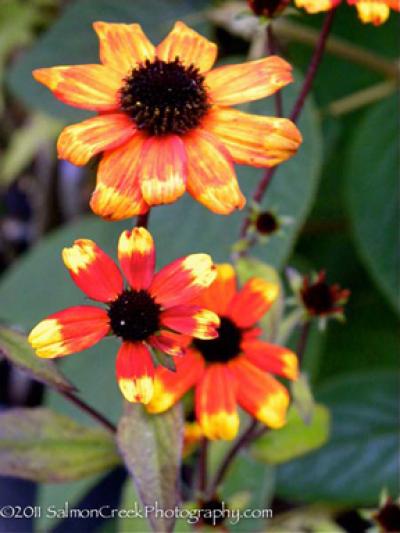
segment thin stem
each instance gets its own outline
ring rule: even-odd
[[[63,396],[80,409],[106,428],[108,430],[114,433],[116,432],[116,427],[103,415],[84,401],[78,397],[74,393],[67,391],[59,391]]]
[[[228,451],[219,468],[210,486],[208,493],[209,497],[212,497],[215,493],[223,480],[231,464],[236,457],[240,450],[246,446],[252,439],[253,434],[258,427],[258,421],[255,419],[253,419],[250,424],[248,428],[242,434],[232,447]]]
[[[136,225],[138,227],[142,227],[147,228],[149,223],[150,212],[150,208],[147,212],[147,213],[142,214],[137,216]]]
[[[199,463],[199,490],[202,495],[204,494],[207,486],[208,476],[207,477],[208,469],[208,438],[203,438],[201,442],[200,450]]]
[[[295,103],[289,118],[294,122],[296,122],[303,108],[306,99],[312,87],[316,74],[324,53],[327,39],[331,29],[336,9],[332,9],[326,16],[322,28],[321,32],[308,68],[302,89]]]
[[[312,57],[304,80],[302,88],[290,115],[290,119],[294,122],[296,122],[303,108],[306,98],[310,91],[324,52],[328,35],[331,29],[336,9],[332,9],[326,16]],[[277,166],[267,169],[264,175],[253,194],[252,198],[255,203],[261,202],[267,190],[278,167]],[[250,225],[250,217],[247,216],[242,225],[240,232],[240,237],[245,238]],[[253,240],[242,255],[244,255],[248,249],[255,241]],[[276,104],[276,114],[278,114],[277,100],[275,100]]]
[[[297,348],[296,352],[298,357],[299,365],[300,367],[304,356],[306,349],[309,337],[311,326],[311,320],[306,320],[308,321],[304,322],[301,328],[300,336],[298,341]]]

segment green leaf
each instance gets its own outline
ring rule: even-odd
[[[306,426],[311,423],[315,412],[315,402],[307,374],[301,372],[299,376],[295,381],[291,382],[291,392],[293,403],[297,411]]]
[[[281,466],[278,470],[278,494],[283,497],[301,501],[321,501],[338,504],[367,506],[375,504],[383,487],[387,487],[393,497],[397,496],[398,484],[398,377],[393,372],[370,372],[345,376],[331,380],[316,393],[316,399],[327,405],[331,413],[332,421],[331,437],[328,443],[315,453]]]
[[[400,241],[398,229],[399,208],[398,203],[398,171],[399,167],[397,105],[397,96],[393,97],[373,106],[360,123],[350,148],[349,160],[346,169],[346,191],[349,214],[353,229],[355,241],[362,260],[380,289],[396,310],[400,311],[400,301],[398,297],[399,247]]]
[[[74,391],[75,387],[62,375],[53,361],[40,359],[35,353],[28,343],[25,336],[18,332],[0,325],[0,355],[4,357],[11,363],[27,373],[36,380],[48,385],[64,391]]]
[[[80,479],[108,469],[120,463],[120,458],[111,434],[101,429],[90,429],[77,423],[70,419],[45,408],[24,409],[16,408],[0,414],[0,474],[43,482],[62,482]]]
[[[10,87],[16,96],[28,107],[40,110],[63,120],[80,120],[89,114],[62,104],[55,99],[48,90],[32,79],[32,70],[42,67],[86,63],[98,63],[98,40],[91,24],[99,20],[111,22],[136,22],[141,24],[148,35],[155,43],[160,41],[171,28],[176,20],[199,20],[199,11],[207,6],[207,2],[203,0],[139,0],[128,2],[109,0],[82,0],[71,4],[64,10],[62,15],[22,58],[12,68],[8,77]]]
[[[330,422],[330,418],[328,409],[321,405],[316,405],[314,411],[312,419],[309,424],[304,423],[298,411],[293,406],[289,409],[287,423],[282,429],[269,431],[254,443],[252,450],[253,455],[258,459],[271,464],[281,464],[308,453],[325,444],[329,436]]]
[[[118,518],[118,533],[149,533],[151,530],[147,521],[143,515],[143,508],[139,497],[132,482],[128,481],[124,486],[122,494],[120,509],[123,510],[132,510],[132,516],[122,517]]]
[[[179,502],[179,479],[183,434],[183,416],[180,404],[160,415],[148,415],[142,405],[126,404],[124,414],[119,423],[117,437],[118,444],[126,466],[133,478],[143,505],[154,509],[147,517],[154,531],[161,533],[173,531],[175,519],[171,517],[156,516],[156,508],[164,510],[173,509]]]
[[[270,341],[276,340],[278,333],[280,323],[282,318],[284,306],[284,296],[283,287],[277,272],[273,267],[257,259],[250,257],[242,257],[236,263],[236,267],[239,280],[242,286],[249,278],[257,277],[278,285],[280,289],[279,295],[277,299],[266,314],[262,318],[259,323],[263,330],[266,338]]]

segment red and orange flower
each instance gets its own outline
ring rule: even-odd
[[[379,25],[385,22],[388,18],[390,14],[390,9],[398,11],[400,10],[400,4],[399,0],[347,0],[348,5],[355,5],[358,12],[359,17],[363,23],[371,23],[374,25]],[[309,13],[317,13],[330,10],[338,6],[343,0],[295,0],[296,6],[304,8]]]
[[[230,106],[266,97],[292,81],[291,66],[281,58],[272,56],[243,64],[223,66],[212,70],[217,54],[217,46],[179,21],[167,37],[156,47],[151,44],[138,24],[122,24],[95,22],[94,27],[100,41],[100,64],[91,64],[37,69],[33,73],[35,79],[47,86],[58,99],[73,106],[97,112],[94,117],[64,129],[58,140],[58,156],[77,165],[84,165],[96,154],[103,153],[97,172],[97,185],[91,199],[91,207],[95,213],[107,219],[118,220],[147,212],[150,206],[174,202],[187,191],[198,201],[216,213],[226,214],[244,206],[245,200],[238,186],[233,163],[264,167],[277,165],[295,154],[302,140],[297,127],[289,119],[252,115],[236,110]]]
[[[128,401],[147,403],[152,398],[154,369],[150,348],[164,352],[170,356],[183,355],[190,336],[203,340],[216,338],[219,319],[215,313],[192,303],[193,299],[212,283],[216,276],[216,268],[207,254],[195,254],[176,260],[155,274],[155,251],[152,235],[142,227],[121,233],[118,245],[118,257],[121,268],[128,282],[128,288],[124,287],[123,277],[114,261],[91,240],[77,240],[72,247],[63,249],[63,259],[75,284],[91,299],[106,304],[106,309],[89,305],[72,307],[56,313],[41,321],[31,332],[28,339],[39,357],[48,358],[60,357],[89,348],[110,333],[122,339],[122,345],[117,354],[116,367],[117,380],[122,393]]]
[[[234,268],[228,264],[217,265],[218,276],[213,284],[201,294],[198,300],[199,304],[213,310],[220,317],[219,336],[212,340],[194,340],[183,358],[176,358],[177,371],[173,373],[159,367],[155,370],[154,395],[147,407],[150,412],[157,413],[165,411],[178,401],[191,387],[195,387],[195,413],[204,435],[211,439],[233,439],[236,435],[239,427],[238,404],[254,417],[272,428],[279,428],[284,424],[289,401],[288,390],[270,374],[273,373],[293,380],[298,377],[297,356],[286,348],[265,342],[259,338],[262,331],[256,326],[257,322],[269,309],[279,294],[279,286],[259,278],[251,278],[238,292]]]

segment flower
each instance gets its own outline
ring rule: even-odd
[[[103,153],[97,172],[97,185],[91,199],[91,207],[95,213],[107,219],[118,220],[146,213],[150,206],[174,202],[187,191],[198,201],[216,213],[227,214],[244,206],[245,200],[238,185],[232,162],[264,167],[277,165],[295,154],[302,140],[297,127],[289,119],[251,115],[234,109],[230,106],[263,98],[274,93],[292,81],[291,66],[279,57],[273,56],[237,65],[227,65],[211,70],[217,56],[217,46],[179,21],[167,37],[156,47],[151,44],[138,24],[122,24],[95,22],[94,27],[100,41],[100,64],[39,68],[32,73],[35,79],[49,88],[59,100],[74,106],[97,112],[96,116],[65,128],[58,139],[58,156],[77,165],[85,165],[92,156]]]
[[[297,358],[290,350],[260,340],[261,331],[255,324],[268,310],[279,294],[279,286],[259,278],[252,278],[238,291],[236,285],[236,277],[233,267],[228,264],[217,265],[217,280],[200,296],[199,303],[216,312],[220,319],[218,338],[211,340],[194,340],[183,358],[176,358],[176,373],[171,373],[160,367],[156,369],[154,385],[154,395],[147,407],[148,411],[155,413],[163,412],[176,403],[191,387],[195,388],[195,413],[204,435],[210,439],[233,439],[236,435],[239,427],[238,404],[254,417],[272,428],[278,428],[284,425],[289,398],[286,388],[270,374],[273,373],[294,380],[298,376]]]
[[[400,11],[400,5],[398,0],[347,0],[348,5],[355,5],[358,12],[359,17],[363,23],[371,23],[374,25],[379,25],[385,22],[388,18],[390,14],[390,9]],[[296,6],[304,8],[309,13],[318,13],[323,11],[327,11],[336,7],[340,4],[342,0],[295,0]]]
[[[119,263],[128,283],[126,288],[121,274],[114,261],[91,240],[77,240],[72,247],[63,249],[63,260],[75,284],[92,300],[106,304],[106,309],[90,305],[71,307],[51,315],[39,323],[31,332],[28,339],[38,356],[44,358],[60,357],[89,348],[111,332],[123,341],[116,358],[116,376],[122,394],[128,401],[147,403],[153,394],[153,382],[154,368],[150,348],[164,352],[171,356],[182,355],[190,337],[201,339],[211,339],[217,336],[216,328],[220,322],[215,313],[192,303],[193,298],[212,283],[216,276],[216,271],[210,257],[205,254],[195,254],[175,260],[154,275],[155,251],[152,235],[144,228],[138,227],[130,231],[124,231],[119,238],[118,249]]]
[[[303,284],[300,290],[300,294],[303,304],[310,316],[328,316],[343,317],[344,307],[350,295],[350,291],[346,289],[342,289],[338,284],[333,285],[329,285],[326,280],[326,274],[323,270],[312,276],[305,276],[303,279]]]
[[[290,0],[248,0],[248,5],[255,15],[259,16],[272,17],[278,14],[284,10],[289,4]]]

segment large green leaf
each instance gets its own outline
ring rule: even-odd
[[[144,506],[149,510],[147,517],[154,531],[161,533],[173,531],[175,519],[169,515],[160,517],[162,510],[174,509],[180,500],[179,489],[179,478],[183,436],[183,414],[180,404],[165,413],[158,415],[148,415],[142,405],[126,404],[124,412],[118,426],[117,441],[126,466],[133,478],[139,495]]]
[[[398,201],[398,171],[399,167],[397,105],[397,97],[392,97],[372,107],[360,124],[350,147],[350,152],[346,172],[346,190],[349,213],[354,232],[355,239],[360,255],[371,275],[388,299],[396,309],[400,309],[398,272],[400,267],[399,256],[400,235],[398,231],[399,206]]]
[[[0,474],[45,482],[64,482],[83,478],[106,470],[121,462],[112,435],[105,430],[88,428],[79,424],[65,416],[56,413],[46,408],[37,408],[31,409],[15,408],[0,414]]]
[[[382,488],[386,487],[394,497],[398,492],[398,376],[392,372],[375,372],[350,375],[334,379],[319,390],[316,395],[317,399],[329,407],[332,418],[332,429],[330,441],[316,452],[282,466],[278,470],[278,495],[300,501],[315,501],[354,505],[374,505],[378,501]]]
[[[36,43],[33,48],[18,61],[11,70],[8,78],[11,90],[28,106],[35,108],[64,120],[73,120],[83,118],[87,113],[62,104],[54,99],[47,90],[32,78],[32,69],[43,67],[83,63],[98,63],[98,41],[92,26],[93,22],[99,20],[111,22],[139,22],[150,38],[157,42],[163,38],[177,19],[182,19],[199,24],[202,19],[198,12],[208,4],[205,0],[136,0],[132,2],[113,0],[78,0],[67,7],[62,15]]]
[[[329,434],[329,411],[322,405],[315,406],[311,421],[307,424],[303,421],[299,413],[294,407],[290,408],[288,415],[287,424],[279,430],[269,431],[254,443],[252,450],[253,455],[258,459],[270,464],[281,464],[308,453],[322,446],[327,441]]]
[[[45,360],[38,358],[28,343],[25,336],[18,332],[1,325],[0,326],[0,355],[4,357],[15,366],[28,373],[31,377],[43,383],[64,391],[72,391],[74,388],[58,369],[53,361]]]

